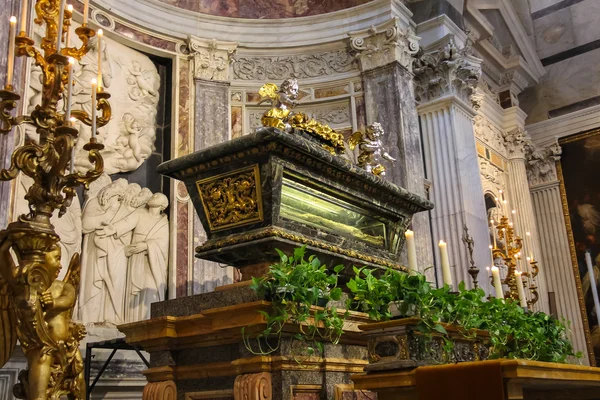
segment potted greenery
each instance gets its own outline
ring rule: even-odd
[[[343,332],[345,314],[338,312],[337,308],[329,302],[341,300],[342,290],[337,286],[339,274],[343,266],[336,266],[330,271],[313,255],[306,258],[305,247],[295,248],[293,255],[288,256],[277,249],[280,258],[279,262],[272,265],[266,275],[252,279],[251,288],[271,303],[269,311],[261,311],[267,328],[252,337],[243,330],[244,342],[248,350],[255,354],[269,354],[278,350],[281,343],[282,336],[285,331],[292,333],[292,338],[305,342],[307,355],[312,355],[318,350],[322,352],[323,348],[322,341],[329,341],[337,345]]]

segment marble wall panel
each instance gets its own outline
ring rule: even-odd
[[[530,10],[531,8],[531,13],[535,13],[536,12],[557,4],[565,0],[529,0]]]
[[[586,0],[570,7],[575,38],[575,45],[578,46],[600,39],[600,30],[599,26],[600,22],[600,2],[596,0]]]
[[[540,59],[565,51],[575,46],[575,38],[573,22],[569,8],[565,8],[537,19],[533,21],[537,52]]]
[[[160,2],[195,12],[228,17],[257,19],[260,18],[272,19],[277,18],[287,18],[317,15],[340,10],[352,7],[369,2],[370,0],[159,0]]]

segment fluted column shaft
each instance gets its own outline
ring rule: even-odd
[[[431,181],[430,198],[436,206],[431,212],[431,223],[434,241],[443,240],[447,242],[454,283],[456,287],[461,280],[471,287],[471,278],[468,273],[469,257],[466,245],[462,240],[463,234],[463,226],[467,226],[475,242],[474,261],[480,269],[479,283],[482,288],[488,290],[489,280],[485,278],[486,274],[485,267],[491,265],[491,256],[487,248],[488,238],[487,220],[472,122],[475,112],[455,96],[448,96],[419,106],[418,111],[420,116],[427,178]],[[439,266],[439,255],[436,250],[436,266]],[[438,277],[442,273],[438,270]]]
[[[515,151],[508,160],[508,178],[507,182],[509,199],[509,205],[510,210],[504,210],[504,212],[509,218],[513,222],[516,234],[523,239],[523,259],[533,252],[534,258],[538,259],[542,253],[540,248],[538,230],[536,224],[534,209],[528,183],[525,158],[523,154],[519,151]],[[540,311],[549,312],[548,295],[546,280],[546,265],[538,264],[540,271],[536,279],[539,295],[539,299],[533,308]],[[524,260],[517,268],[522,269],[526,262]],[[517,210],[516,217],[510,213],[512,209]],[[527,239],[526,232],[530,232],[531,236]]]
[[[583,328],[582,313],[579,297],[577,287],[581,283],[576,280],[570,252],[570,246],[566,228],[564,212],[561,198],[559,180],[555,180],[538,185],[531,188],[531,197],[539,234],[539,239],[541,250],[540,258],[547,283],[547,291],[555,293],[557,315],[571,321],[571,339],[575,350],[587,354],[588,344],[586,340]],[[588,360],[585,356],[582,362],[588,365]]]

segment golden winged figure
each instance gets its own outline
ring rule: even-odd
[[[385,149],[381,140],[384,134],[384,131],[380,123],[375,122],[367,127],[365,133],[358,131],[352,134],[348,140],[350,150],[354,150],[358,146],[359,152],[357,162],[358,166],[375,175],[381,176],[385,176],[386,169],[382,163],[383,159],[394,163],[395,160]]]
[[[21,252],[17,242],[28,239],[23,234],[16,238],[3,230],[0,234],[0,272],[3,276],[0,280],[0,304],[2,308],[0,313],[2,332],[1,357],[4,365],[11,356],[18,338],[28,361],[29,368],[19,373],[19,381],[13,389],[14,395],[22,399],[58,399],[65,395],[72,400],[85,400],[84,364],[78,347],[86,332],[83,325],[72,321],[72,314],[79,290],[81,268],[79,254],[74,254],[70,262],[64,281],[57,280],[61,267],[61,251],[57,242],[51,244],[41,259],[31,261],[30,255]],[[33,279],[38,285],[32,285],[28,291],[20,281],[24,278],[20,273],[11,274],[11,271],[24,271],[30,283]],[[27,320],[30,324],[18,324],[20,328],[17,332],[15,321]],[[17,263],[11,253],[11,248],[16,255]],[[14,303],[10,301],[10,297],[16,299]]]

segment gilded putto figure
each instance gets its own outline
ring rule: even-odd
[[[352,151],[357,147],[359,148],[358,162],[358,166],[364,168],[366,171],[382,177],[385,176],[386,169],[382,163],[384,159],[390,162],[396,161],[385,149],[381,140],[384,134],[384,131],[380,123],[375,122],[367,127],[365,132],[355,132],[349,139],[349,146]]]
[[[333,154],[341,154],[345,150],[343,135],[335,131],[327,125],[322,124],[303,113],[299,112],[293,112],[292,109],[298,104],[297,100],[299,92],[298,81],[293,78],[288,78],[283,82],[279,88],[274,83],[268,83],[262,86],[258,93],[264,98],[259,104],[270,99],[272,104],[271,109],[265,112],[261,120],[262,126],[278,128],[289,133],[306,133],[314,140],[320,143],[321,146]]]

